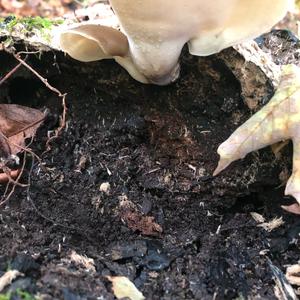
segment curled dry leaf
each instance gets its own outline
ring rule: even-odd
[[[35,136],[36,131],[41,124],[44,119],[44,114],[40,111],[36,109],[25,107],[20,105],[8,104],[0,104],[0,157],[7,157],[11,155],[14,155],[22,151],[25,146],[25,139]]]
[[[145,216],[140,213],[141,212],[130,210],[125,210],[120,213],[121,218],[126,224],[132,230],[141,232],[143,235],[150,236],[156,236],[160,234],[163,230],[161,226],[157,223],[156,224],[155,220],[153,216]]]
[[[114,294],[117,299],[123,299],[138,300],[142,300],[146,298],[143,295],[127,277],[121,276],[114,276],[116,277],[111,276],[107,276],[107,279],[111,281],[113,286],[112,287]]]
[[[292,174],[287,183],[285,194],[294,196],[299,203],[300,201],[300,68],[294,65],[287,65],[282,67],[282,73],[279,86],[275,94],[269,103],[235,131],[226,141],[219,146],[218,153],[220,156],[220,160],[214,174],[215,176],[228,166],[232,162],[238,159],[244,158],[250,152],[281,141],[289,139],[293,141],[294,150],[293,157],[293,169]]]

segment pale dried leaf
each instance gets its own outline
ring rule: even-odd
[[[143,295],[127,277],[121,276],[114,276],[116,277],[111,276],[107,276],[107,277],[112,283],[112,287],[114,294],[117,299],[120,299],[127,298],[131,300],[142,300],[146,298]]]
[[[250,214],[254,220],[258,223],[262,223],[265,222],[265,218],[263,217],[264,216],[255,212],[251,212]]]
[[[266,222],[262,223],[256,226],[261,227],[267,231],[270,232],[276,229],[284,224],[284,222],[281,216],[280,218],[275,217],[275,218],[268,222]]]
[[[294,265],[293,265],[287,268],[286,273],[286,277],[290,284],[300,286],[300,265],[298,264]]]
[[[16,270],[10,270],[5,273],[5,274],[0,277],[0,293],[6,286],[10,285],[13,280],[19,276],[23,276],[23,274]]]
[[[72,251],[70,255],[70,258],[73,263],[77,266],[80,266],[84,268],[88,271],[92,273],[94,273],[96,272],[94,260],[91,258],[86,257],[88,256],[84,256],[79,254],[75,251]]]
[[[218,151],[220,158],[219,164],[213,174],[216,175],[228,166],[232,162],[238,159],[244,158],[247,154],[251,152],[272,144],[288,139],[292,139],[294,148],[293,163],[293,171],[291,176],[288,181],[285,192],[286,195],[293,195],[300,203],[300,100],[300,68],[294,65],[287,65],[282,68],[282,74],[280,83],[277,91],[269,103],[235,131],[226,141],[219,146]]]

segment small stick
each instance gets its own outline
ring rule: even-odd
[[[22,67],[22,64],[20,63],[17,65],[3,77],[0,81],[0,85],[1,85],[13,74],[20,68],[21,65]]]

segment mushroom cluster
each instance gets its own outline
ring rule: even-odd
[[[150,83],[160,85],[167,85],[178,78],[180,69],[178,60],[184,44],[188,44],[189,51],[192,55],[205,56],[219,52],[223,49],[253,38],[267,31],[285,15],[291,0],[215,0],[211,1],[201,0],[109,0],[112,8],[119,21],[121,31],[110,27],[97,24],[79,24],[65,30],[60,36],[60,45],[62,49],[75,59],[86,62],[104,59],[114,59],[127,70],[132,77],[143,83]]]

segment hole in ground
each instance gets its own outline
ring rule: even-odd
[[[39,95],[38,91],[42,86],[42,82],[39,81],[34,79],[21,77],[16,77],[9,82],[9,90],[8,92],[11,103],[23,105],[28,106],[38,106],[39,100]]]

